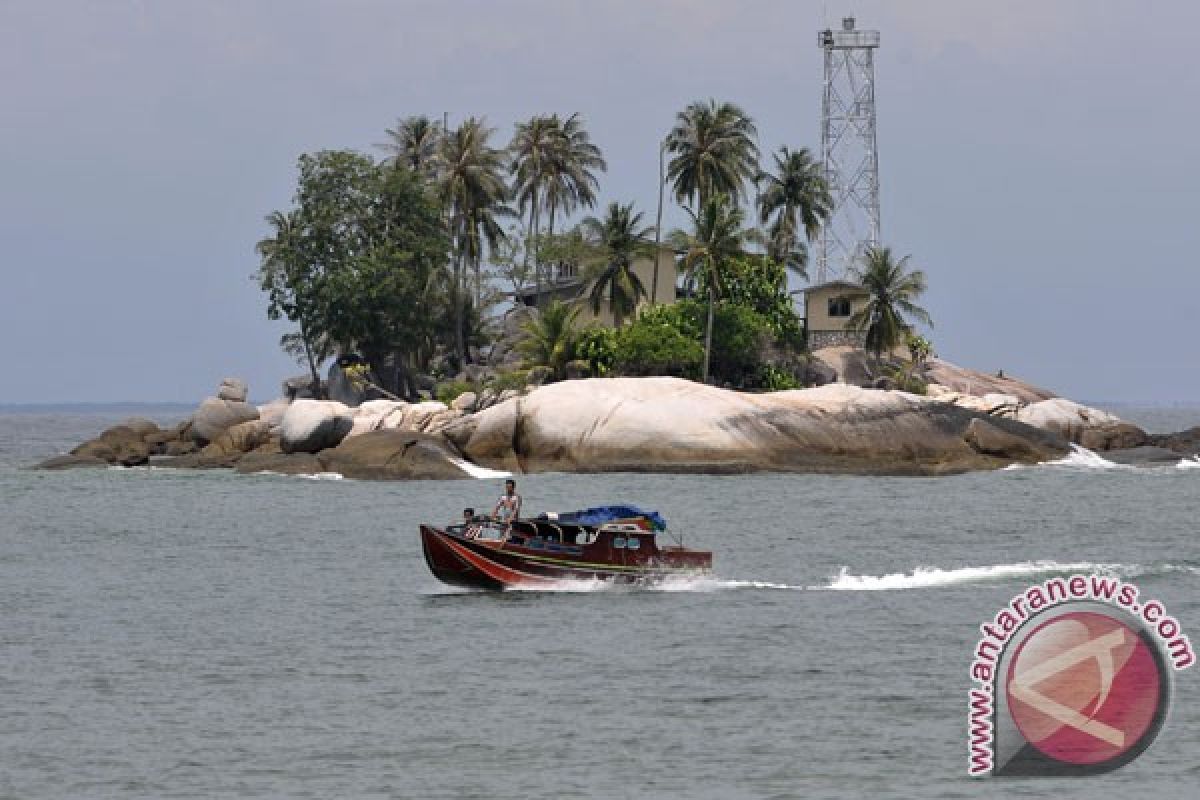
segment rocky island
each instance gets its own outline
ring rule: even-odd
[[[1111,414],[1075,403],[1015,379],[987,375],[933,359],[926,368],[927,395],[837,382],[806,389],[758,393],[734,391],[671,377],[577,379],[517,390],[466,392],[450,403],[368,400],[357,405],[305,398],[281,399],[259,406],[248,403],[246,383],[229,378],[184,421],[167,430],[146,419],[131,419],[38,466],[43,469],[147,465],[172,468],[226,468],[245,473],[315,474],[329,472],[360,479],[453,479],[479,475],[481,469],[518,473],[623,471],[696,473],[793,472],[899,475],[937,475],[1056,460],[1078,445],[1128,463],[1174,462],[1200,452],[1200,428],[1177,434],[1149,434]],[[831,352],[822,355],[845,371],[847,353]]]

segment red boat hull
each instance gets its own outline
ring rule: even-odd
[[[549,588],[564,581],[609,581],[623,583],[652,582],[673,576],[702,574],[711,570],[712,556],[709,552],[675,548],[661,549],[647,544],[634,550],[612,547],[611,537],[601,536],[589,544],[576,546],[537,538],[516,536],[508,542],[489,541],[469,538],[461,533],[422,525],[420,531],[425,561],[436,578],[448,584],[461,587],[498,590],[509,588]]]

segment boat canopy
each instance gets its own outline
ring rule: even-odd
[[[659,531],[666,530],[666,520],[656,511],[643,510],[635,506],[625,505],[611,505],[566,512],[550,513],[542,516],[563,522],[587,525],[601,525],[612,521],[639,518],[645,519],[650,522],[653,529]]]

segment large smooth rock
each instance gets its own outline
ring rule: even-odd
[[[291,475],[315,475],[326,470],[316,455],[305,453],[294,453],[290,454],[262,452],[249,452],[237,461],[234,469],[240,473],[250,473],[267,472]]]
[[[1015,396],[1021,403],[1034,403],[1055,397],[1054,393],[1014,377],[985,373],[959,366],[938,358],[931,358],[924,367],[924,377],[927,382],[941,385],[959,393],[981,397],[990,394],[1001,394]]]
[[[461,412],[468,413],[474,410],[477,400],[477,394],[471,391],[466,391],[456,397],[450,404],[450,408]]]
[[[224,431],[220,435],[201,450],[201,454],[208,457],[219,456],[240,455],[250,451],[269,440],[271,427],[266,420],[258,419],[238,424]]]
[[[354,415],[346,405],[333,401],[320,401],[308,399],[297,399],[288,407],[279,425],[280,445],[284,453],[306,452],[311,453],[337,446],[353,428]]]
[[[1088,449],[1095,451],[1107,451],[1142,447],[1148,443],[1148,436],[1145,431],[1137,426],[1127,422],[1118,423],[1094,428],[1084,429],[1081,434],[1079,444]]]
[[[248,387],[245,381],[237,378],[224,378],[218,388],[217,396],[219,399],[237,402],[246,402],[248,395]]]
[[[844,384],[765,394],[738,393],[674,378],[620,378],[560,382],[469,416],[446,427],[443,433],[477,464],[510,470],[592,472],[607,471],[738,472],[759,470],[896,474],[935,474],[1001,466],[1016,461],[1036,462],[1061,457],[1069,448],[1060,437],[1007,419],[991,418],[941,402],[898,391],[870,390]],[[978,426],[969,442],[967,432],[974,419],[985,419],[996,429],[1028,443],[1027,448]],[[980,435],[997,453],[979,449]]]
[[[222,432],[240,423],[258,419],[259,413],[255,406],[242,402],[210,397],[202,401],[198,409],[192,416],[191,437],[199,443],[207,443],[216,439]]]
[[[271,428],[276,428],[281,424],[283,416],[286,412],[291,402],[286,398],[278,398],[270,402],[257,406],[259,413],[259,419],[266,421]]]
[[[988,420],[977,418],[970,421],[964,436],[967,443],[980,453],[1018,461],[1034,461],[1044,454],[1043,450],[1027,438],[999,428]]]
[[[337,472],[348,478],[371,479],[453,479],[469,477],[458,464],[460,457],[441,436],[396,430],[379,430],[344,440],[338,447],[321,452],[318,456],[326,471]]]
[[[1021,422],[1045,430],[1054,432],[1075,443],[1080,443],[1084,432],[1093,428],[1107,428],[1123,422],[1117,417],[1107,412],[1085,406],[1062,397],[1056,397],[1026,405],[1018,410],[1016,419]]]
[[[150,447],[134,428],[118,425],[103,432],[96,438],[83,443],[71,451],[71,455],[98,459],[114,465],[137,466],[147,463],[150,453]]]

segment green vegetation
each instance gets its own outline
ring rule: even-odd
[[[759,199],[759,217],[762,224],[770,224],[766,231],[766,254],[803,277],[807,277],[808,252],[806,244],[798,239],[801,228],[808,242],[813,241],[819,233],[822,222],[831,214],[833,202],[821,172],[821,166],[814,161],[806,148],[794,152],[784,145],[775,156],[775,173],[763,172],[759,174],[759,181],[767,184]]]
[[[634,313],[639,302],[646,297],[646,288],[632,268],[635,257],[653,255],[653,247],[650,241],[651,228],[641,226],[642,214],[633,212],[633,204],[623,205],[614,202],[610,204],[603,219],[588,217],[582,223],[584,234],[596,251],[600,269],[592,280],[588,301],[594,313],[599,313],[605,298],[617,326]]]
[[[447,242],[438,207],[410,171],[391,169],[361,154],[345,151],[327,151],[300,157],[296,207],[287,213],[275,212],[266,218],[275,232],[256,246],[263,260],[257,279],[269,297],[268,314],[272,319],[286,318],[296,323],[310,369],[316,379],[315,356],[325,338],[342,350],[358,350],[379,376],[388,375],[384,386],[391,392],[401,383],[413,389],[411,372],[428,355],[439,324],[448,313],[441,278]]]
[[[866,332],[866,348],[878,362],[885,351],[890,351],[905,341],[913,326],[904,318],[906,314],[932,327],[932,321],[927,311],[914,302],[926,289],[925,274],[919,270],[907,271],[909,255],[896,261],[888,247],[868,249],[856,277],[869,293],[866,306],[851,317],[848,323],[853,329]]]
[[[704,362],[701,379],[707,382],[711,357],[714,306],[722,288],[724,271],[731,260],[743,254],[743,232],[741,228],[744,216],[741,210],[731,204],[724,195],[719,194],[706,201],[699,216],[687,209],[693,223],[693,232],[673,231],[670,241],[680,253],[679,267],[689,285],[700,284],[708,299],[708,311],[704,337]]]
[[[740,107],[728,102],[719,103],[713,98],[706,102],[694,102],[677,115],[675,125],[666,138],[666,149],[673,155],[667,168],[667,179],[672,183],[676,199],[681,204],[696,202],[696,208],[704,209],[709,201],[719,195],[736,205],[743,196],[745,183],[753,181],[758,172],[758,148],[755,142],[757,131],[751,119]]]
[[[562,219],[596,206],[605,160],[579,115],[539,114],[518,123],[506,147],[483,118],[469,117],[455,127],[419,115],[400,118],[386,133],[382,160],[348,150],[301,155],[293,206],[266,216],[270,234],[257,244],[259,285],[268,295],[268,316],[296,324],[281,342],[319,383],[321,363],[338,352],[362,354],[379,389],[411,399],[418,397],[417,374],[440,380],[437,396],[453,397],[469,388],[523,389],[527,381],[584,373],[596,376],[675,375],[739,387],[773,390],[796,387],[803,379],[805,332],[788,293],[788,271],[805,277],[809,247],[833,205],[820,168],[806,148],[779,147],[768,170],[760,167],[755,122],[737,105],[712,99],[692,103],[678,114],[659,151],[666,182],[690,218],[690,226],[666,236],[630,203],[609,202],[602,213],[565,226]],[[870,294],[869,307],[852,318],[876,360],[910,337],[912,357],[906,383],[929,355],[928,342],[914,335],[908,318],[928,323],[928,314],[914,303],[925,287],[924,275],[882,249],[869,252],[859,278]],[[526,370],[466,369],[488,343],[504,281],[515,291],[582,277],[583,294],[568,306],[554,301],[528,327],[519,348]],[[656,242],[664,238],[674,247],[687,298],[659,306],[633,265],[641,258],[657,258]],[[616,329],[578,324],[584,307],[611,314]],[[756,208],[744,209],[749,184],[754,183]]]
[[[531,366],[549,367],[554,380],[564,379],[567,363],[575,359],[575,348],[577,337],[576,319],[580,311],[579,307],[555,301],[536,318],[525,326],[527,337],[519,344],[519,349]]]

